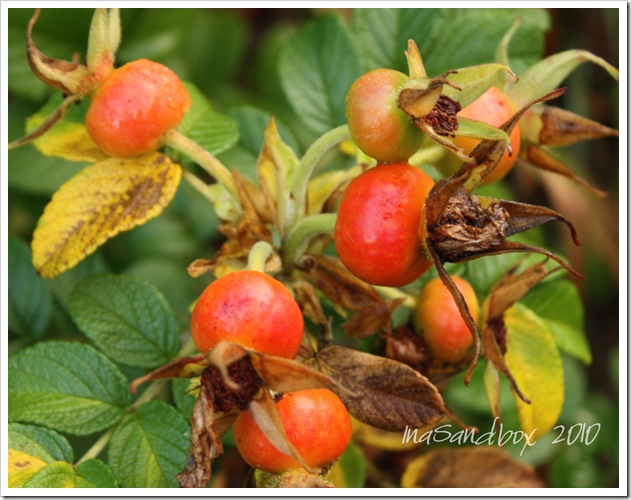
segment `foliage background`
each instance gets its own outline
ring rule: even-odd
[[[594,359],[588,368],[568,359],[565,367],[570,386],[562,422],[569,426],[577,422],[601,422],[606,430],[596,446],[589,448],[547,448],[526,459],[540,467],[550,486],[617,486],[618,343],[619,327],[618,237],[619,178],[618,140],[602,139],[590,144],[571,147],[567,153],[581,173],[610,194],[604,201],[592,199],[550,176],[538,177],[529,168],[516,168],[505,183],[518,200],[550,206],[575,222],[584,245],[577,249],[568,245],[565,237],[554,243],[589,280],[578,283],[584,301],[586,329]],[[303,151],[313,137],[297,124],[275,68],[284,42],[309,20],[335,12],[350,22],[352,11],[340,9],[269,9],[126,9],[122,10],[123,39],[117,65],[143,56],[164,63],[201,89],[216,108],[243,123],[244,116],[253,117],[247,105],[272,112],[285,124],[284,139]],[[114,238],[77,268],[47,283],[52,293],[50,321],[40,325],[35,310],[32,325],[10,322],[9,355],[41,339],[77,339],[80,334],[67,313],[68,293],[82,277],[100,270],[131,273],[153,282],[172,305],[183,328],[188,322],[188,307],[209,281],[203,278],[189,279],[184,269],[195,258],[214,253],[221,241],[216,218],[199,195],[183,183],[173,204],[160,217],[135,230]],[[29,242],[35,225],[52,192],[82,167],[39,155],[31,146],[9,153],[8,232],[16,241]],[[570,48],[588,49],[618,67],[618,11],[613,9],[549,9],[550,28],[545,40],[544,56]],[[9,141],[23,135],[24,119],[39,109],[51,92],[32,75],[24,57],[24,36],[31,9],[10,9],[8,38],[9,60]],[[586,64],[572,74],[560,105],[614,128],[619,124],[616,109],[618,87],[603,70]],[[47,9],[37,24],[36,41],[49,56],[70,59],[74,50],[85,47],[92,9]],[[247,468],[231,450],[224,456],[216,485],[240,486]],[[251,164],[261,144],[242,142],[219,157],[228,165]],[[470,404],[471,393],[454,391],[457,410],[475,420],[478,409]],[[22,289],[20,274],[9,271],[11,295],[33,294],[33,290]],[[446,69],[437,62],[432,68],[431,48],[420,47],[432,75]],[[76,457],[90,445],[84,438],[71,438]],[[467,26],[474,34],[490,29],[491,22]],[[453,53],[453,67],[479,61],[457,61],[457,53]],[[560,232],[555,225],[546,235],[553,241]],[[450,32],[440,39],[449,47]],[[404,464],[390,462],[389,468],[395,470]],[[259,120],[265,121],[268,116],[260,112]],[[495,48],[488,46],[489,58]]]

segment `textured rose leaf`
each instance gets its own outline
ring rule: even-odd
[[[181,175],[181,167],[162,154],[154,153],[131,159],[120,159],[110,158],[85,168],[61,187],[55,194],[40,219],[34,233],[32,245],[34,266],[43,277],[52,277],[72,267],[110,238],[123,231],[127,231],[159,215],[175,194]]]

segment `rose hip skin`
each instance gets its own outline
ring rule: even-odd
[[[510,118],[514,113],[510,102],[505,94],[495,87],[490,87],[485,93],[465,107],[458,114],[459,116],[483,122],[493,126],[498,127]],[[513,167],[519,154],[521,142],[519,125],[516,125],[509,135],[512,153],[509,157],[508,150],[504,151],[503,155],[499,163],[490,175],[481,184],[488,184],[502,179]],[[481,142],[476,139],[456,136],[453,140],[455,144],[461,148],[468,154]]]
[[[424,206],[426,198],[434,183],[430,177],[421,170],[406,163],[380,164],[368,170],[353,180],[346,189],[338,210],[334,236],[336,249],[342,263],[356,276],[370,284],[396,287],[406,285],[421,276],[433,263],[421,250],[424,234]]]
[[[190,95],[175,73],[163,65],[144,59],[140,59],[124,65],[110,73],[91,95],[85,123],[90,136],[99,147],[110,155],[118,157],[130,157],[155,150],[162,146],[164,134],[178,125],[191,104]]]
[[[207,352],[222,340],[233,342],[259,352],[293,359],[300,348],[304,327],[304,320],[300,309],[289,290],[279,281],[260,271],[240,270],[225,275],[210,284],[200,296],[192,312],[191,325],[192,339],[200,352]]]
[[[343,403],[334,393],[327,389],[311,389],[284,394],[277,407],[284,429],[289,440],[296,448],[307,465],[316,468],[325,467],[340,457],[352,437],[352,429],[350,417]],[[237,448],[245,461],[254,468],[277,474],[289,470],[303,468],[298,462],[276,449],[265,436],[248,411],[243,411],[233,425],[233,434]]]
[[[389,162],[406,161],[418,150],[423,139],[423,134],[417,127],[413,125],[409,117],[397,106],[398,90],[409,78],[406,74],[390,69],[377,69],[366,73],[353,83],[347,95],[347,101],[346,112],[350,133],[357,147],[367,155],[375,159],[379,162]]]
[[[425,285],[418,299],[416,311],[416,322],[426,343],[435,357],[440,360],[450,362],[457,362],[464,358],[473,342],[473,338],[450,292],[439,278],[434,278]],[[473,289],[467,281],[457,276],[452,276],[453,281],[462,294],[473,319],[477,323],[479,306],[477,298]]]

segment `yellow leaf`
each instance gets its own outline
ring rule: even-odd
[[[32,241],[33,263],[38,272],[45,277],[52,277],[74,266],[107,240],[120,232],[129,230],[144,223],[160,214],[174,196],[181,177],[181,167],[163,154],[153,153],[130,159],[110,158],[85,168],[61,187],[54,195],[37,224]]]
[[[59,157],[73,161],[82,161],[93,162],[106,159],[109,156],[99,148],[92,140],[83,124],[67,121],[60,121],[46,133],[40,137],[36,139],[33,143],[40,152],[47,156]],[[44,117],[40,114],[36,114],[27,121],[27,130],[33,130],[44,121]]]
[[[531,441],[549,432],[556,424],[564,402],[564,385],[562,361],[553,336],[544,321],[529,309],[519,303],[505,311],[505,316],[507,348],[505,362],[522,392],[532,402],[529,405],[516,396],[516,401],[522,429],[527,434],[534,432]]]
[[[13,449],[9,449],[8,465],[9,469],[8,474],[8,486],[12,488],[22,487],[25,482],[38,471],[48,464],[39,458],[31,456],[23,452]]]

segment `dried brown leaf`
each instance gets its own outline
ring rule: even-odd
[[[227,413],[216,412],[213,407],[209,395],[202,389],[194,407],[191,421],[192,427],[190,441],[190,449],[187,463],[184,469],[177,477],[180,487],[193,488],[202,488],[206,486],[211,476],[211,469],[214,459],[223,454],[223,446],[221,440],[222,435],[231,427],[239,412],[235,409]]]
[[[391,316],[395,309],[406,300],[402,298],[393,299],[376,302],[366,305],[361,308],[348,320],[342,326],[348,336],[362,338],[377,332],[383,329],[387,332],[391,331]]]
[[[545,266],[545,261],[533,265],[521,272],[517,273],[515,268],[508,271],[491,289],[485,303],[485,316],[486,320],[492,319],[504,313],[507,309],[518,301],[530,290],[542,280],[554,271],[548,271]]]
[[[339,346],[332,346],[318,352],[316,360],[321,370],[337,381],[339,385],[363,397],[354,398],[334,387],[331,388],[342,400],[351,414],[357,419],[383,430],[401,431],[408,427],[422,427],[438,421],[444,414],[444,404],[441,396],[435,387],[423,376],[415,370],[404,364],[393,360]]]
[[[392,333],[386,336],[386,342],[385,353],[387,357],[403,363],[413,368],[417,369],[429,360],[427,349],[419,335],[410,327],[402,325],[394,329]]]
[[[488,446],[452,448],[438,449],[418,458],[409,464],[402,478],[402,487],[447,488],[536,488],[544,487],[544,483],[537,475],[535,469],[514,459],[504,450]]]
[[[315,288],[309,283],[305,281],[297,281],[292,284],[292,288],[294,291],[296,300],[305,316],[318,325],[328,325],[329,322],[325,315],[320,301],[317,296]]]
[[[381,296],[375,291],[373,287],[351,274],[336,257],[324,255],[305,255],[298,260],[297,265],[324,295],[343,310],[357,311],[366,305],[376,302],[382,301]]]

